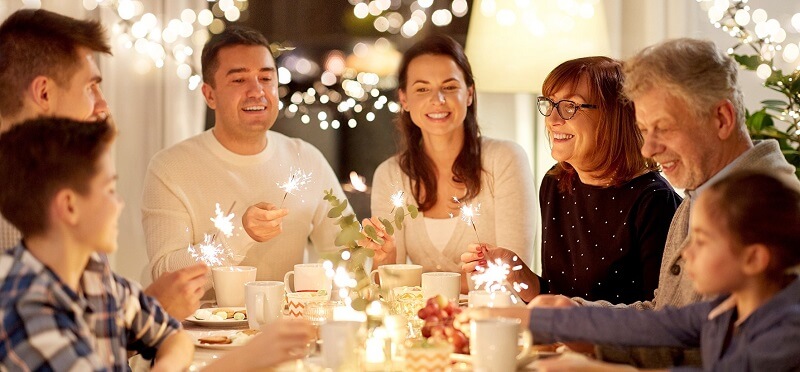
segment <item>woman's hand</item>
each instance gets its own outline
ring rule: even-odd
[[[519,289],[514,288],[518,295],[523,301],[528,302],[540,293],[539,278],[527,265],[524,261],[518,257],[516,253],[508,249],[500,247],[496,247],[489,244],[482,243],[468,245],[467,251],[461,255],[462,269],[465,275],[476,273],[478,266],[486,268],[489,262],[494,262],[498,259],[512,267],[520,266],[509,273],[507,280],[510,284],[516,283],[520,284]]]
[[[504,262],[514,266],[514,259],[517,255],[512,251],[505,248],[499,247],[484,243],[477,244],[469,244],[466,252],[461,255],[462,269],[465,273],[470,274],[476,271],[478,266],[486,267],[489,260],[493,262],[497,259],[500,259]],[[523,262],[518,258],[518,262]]]
[[[370,219],[364,219],[362,222],[362,226],[372,226],[376,231],[379,238],[383,240],[383,244],[379,244],[374,240],[366,236],[363,240],[359,241],[359,244],[375,251],[375,255],[373,259],[376,267],[385,264],[391,264],[395,263],[397,256],[394,237],[387,233],[383,224],[376,218],[374,217]]]

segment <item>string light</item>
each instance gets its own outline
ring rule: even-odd
[[[133,49],[150,59],[155,68],[162,68],[169,57],[177,63],[176,74],[181,79],[187,81],[187,87],[191,90],[197,89],[202,81],[201,76],[193,58],[199,46],[203,45],[209,38],[209,32],[218,33],[224,30],[223,18],[231,22],[241,19],[248,6],[247,0],[221,0],[213,5],[211,10],[203,9],[198,11],[188,8],[181,10],[179,18],[161,20],[152,13],[146,12],[141,1],[133,0],[82,0],[85,9],[91,11],[101,7],[111,9],[119,19],[111,28],[116,43],[122,48]],[[137,70],[144,73],[148,70],[148,66],[138,65]],[[33,2],[28,2],[33,6]]]
[[[468,12],[469,7],[466,0],[417,0],[413,1],[395,0],[348,0],[353,7],[353,13],[357,18],[362,19],[373,16],[373,27],[378,31],[384,33],[399,34],[406,38],[414,37],[425,25],[429,20],[434,26],[441,27],[449,25],[454,17],[464,17]],[[406,7],[404,3],[410,4]]]

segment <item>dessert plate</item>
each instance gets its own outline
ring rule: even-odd
[[[185,318],[185,320],[194,324],[205,327],[225,328],[229,327],[233,328],[238,327],[243,327],[248,325],[248,319],[238,320],[232,318],[221,320],[205,320],[197,319],[193,314]],[[242,311],[246,309],[243,307],[227,307],[225,308],[207,308],[203,309],[211,312],[212,314],[219,311],[231,310],[236,311]]]

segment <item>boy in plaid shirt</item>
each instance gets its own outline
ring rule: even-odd
[[[156,358],[153,370],[182,370],[189,366],[194,351],[191,339],[154,299],[144,294],[140,286],[112,273],[105,256],[117,249],[117,220],[124,204],[115,191],[117,176],[110,149],[117,131],[105,120],[90,124],[67,119],[41,118],[14,127],[0,138],[0,212],[23,233],[23,241],[0,257],[0,369],[21,370],[128,370],[127,350],[139,352],[146,358]]]

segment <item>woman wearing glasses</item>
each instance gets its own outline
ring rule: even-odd
[[[399,154],[382,163],[375,172],[371,201],[372,219],[364,222],[382,227],[377,218],[391,218],[396,212],[390,198],[394,193],[403,192],[408,202],[419,207],[422,215],[415,219],[406,218],[404,227],[391,237],[379,228],[386,242],[382,245],[372,244],[375,253],[375,264],[405,263],[408,258],[414,263],[422,265],[425,271],[461,272],[460,257],[470,243],[484,242],[505,247],[528,263],[532,258],[537,221],[533,177],[524,150],[515,143],[481,137],[477,121],[475,87],[470,65],[462,48],[457,42],[447,36],[435,35],[418,42],[404,53],[399,71],[399,100],[403,108],[396,121],[400,137]],[[474,221],[474,228],[458,219],[461,205],[480,206],[479,215]],[[466,288],[464,278],[462,274],[462,289]]]
[[[628,303],[652,299],[657,285],[663,249],[670,223],[681,199],[658,173],[656,163],[643,157],[640,152],[643,140],[636,126],[633,103],[622,97],[622,67],[618,61],[605,57],[587,57],[564,62],[550,73],[543,84],[543,96],[538,98],[539,112],[544,115],[553,158],[558,162],[543,179],[540,191],[540,204],[542,208],[542,277],[537,279],[529,269],[512,273],[513,281],[535,283],[522,295],[527,302],[537,293],[554,293],[591,300],[604,300],[614,303]],[[473,245],[462,257],[465,270],[473,270],[479,255],[507,257],[509,253],[505,249]]]

